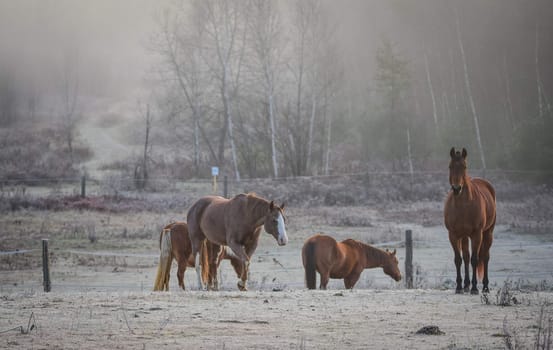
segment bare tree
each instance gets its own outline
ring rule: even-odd
[[[456,30],[458,42],[461,54],[462,61],[463,65],[464,73],[465,84],[473,118],[475,127],[477,141],[479,149],[482,166],[485,171],[486,168],[486,164],[484,152],[481,139],[479,123],[478,117],[472,95],[471,86],[468,71],[464,48],[460,30],[459,17],[456,9],[455,8],[456,24]]]
[[[209,44],[216,57],[215,64],[212,68],[212,73],[218,79],[225,120],[223,131],[228,134],[235,176],[238,181],[240,180],[234,135],[233,117],[234,93],[233,88],[239,85],[235,79],[239,79],[240,62],[241,55],[237,52],[244,48],[240,44],[241,35],[244,35],[244,27],[242,21],[241,23],[243,11],[241,2],[232,0],[227,1],[223,0],[207,0],[198,2],[203,8],[205,15],[206,34],[210,41]],[[224,143],[220,145],[220,154],[224,153]]]
[[[150,107],[147,103],[144,119],[145,117],[145,134],[143,155],[141,161],[135,166],[134,175],[135,184],[136,188],[142,190],[146,187],[148,179],[148,171],[149,145],[149,139],[151,128],[151,122]],[[139,106],[140,109],[140,103]]]
[[[203,102],[207,81],[203,59],[202,48],[203,36],[203,25],[187,16],[186,9],[177,6],[172,11],[166,10],[160,22],[160,32],[154,49],[160,53],[164,60],[166,68],[163,72],[164,79],[170,82],[175,81],[178,88],[184,98],[185,104],[191,111],[193,127],[193,154],[195,174],[198,175],[200,163],[200,137],[204,136],[204,140],[214,159],[219,160],[214,151],[210,139],[200,129],[204,114]]]
[[[431,97],[432,103],[433,117],[435,128],[437,138],[438,137],[440,137],[440,133],[439,128],[437,112],[436,101],[434,90],[431,79],[429,67],[427,54],[425,52],[424,57],[426,74],[428,86]]]
[[[62,130],[68,150],[71,164],[74,162],[73,148],[73,144],[75,136],[75,129],[77,120],[77,105],[79,93],[79,73],[78,54],[72,55],[70,53],[66,53],[63,69],[62,94],[62,113],[61,118],[62,126]]]
[[[282,31],[278,9],[275,8],[276,3],[270,1],[260,0],[252,0],[252,17],[250,23],[250,31],[253,37],[253,49],[256,54],[258,62],[258,66],[261,72],[266,104],[268,113],[271,145],[271,157],[273,173],[273,177],[277,178],[279,169],[277,151],[276,146],[277,142],[275,93],[278,77],[278,70],[281,63],[281,54],[283,50],[281,39]]]

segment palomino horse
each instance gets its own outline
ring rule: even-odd
[[[160,234],[160,259],[154,285],[154,291],[159,291],[168,290],[170,275],[170,271],[173,259],[177,261],[178,268],[177,271],[178,284],[184,291],[184,274],[187,267],[195,267],[194,257],[191,252],[191,246],[189,237],[187,224],[184,222],[174,222],[164,227]],[[216,280],[216,270],[222,259],[229,259],[237,274],[242,274],[241,261],[232,255],[224,254],[224,250],[219,246],[205,240],[202,243],[200,254],[202,277],[204,284],[208,285],[210,289],[217,289]]]
[[[305,271],[305,277],[307,289],[316,289],[316,270],[320,275],[320,289],[326,289],[328,283],[330,278],[343,278],[344,282],[345,288],[350,289],[354,287],[364,269],[371,268],[382,267],[384,272],[396,281],[401,280],[401,273],[399,269],[395,250],[392,252],[382,250],[356,240],[348,239],[338,242],[333,237],[317,234],[306,240],[302,249],[302,259]]]
[[[449,180],[452,190],[447,197],[444,209],[444,219],[445,225],[449,232],[449,239],[454,251],[454,260],[457,274],[456,283],[456,293],[462,293],[461,263],[464,259],[465,270],[464,291],[468,293],[470,284],[469,271],[469,258],[473,269],[471,294],[478,294],[477,280],[481,279],[483,283],[483,292],[488,294],[488,272],[489,252],[493,239],[493,231],[496,220],[496,206],[495,191],[492,185],[486,180],[477,178],[471,179],[467,173],[467,152],[464,147],[461,152],[450,149]],[[469,240],[470,238],[472,257],[469,251]]]
[[[192,249],[192,253],[198,262],[202,239],[207,239],[215,244],[228,246],[234,255],[244,263],[244,270],[242,274],[242,279],[237,283],[240,289],[245,290],[250,259],[246,246],[251,241],[257,242],[259,235],[259,229],[263,226],[268,233],[272,235],[280,246],[287,244],[288,240],[285,228],[285,218],[283,212],[284,204],[280,207],[265,199],[251,194],[240,194],[230,199],[217,196],[209,196],[203,197],[196,201],[188,211],[187,218]],[[199,264],[196,264],[198,283],[201,287]]]

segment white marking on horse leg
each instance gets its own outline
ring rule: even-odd
[[[201,278],[200,261],[200,255],[198,251],[195,256],[195,268],[197,276],[198,286],[198,290],[202,290],[204,289]]]
[[[224,251],[225,249],[225,254],[229,256],[230,257],[239,258],[237,254],[229,247],[225,246],[223,246]]]
[[[286,245],[288,241],[288,238],[286,232],[285,226],[284,219],[281,213],[280,212],[277,219],[278,225],[277,227],[278,231],[278,244],[281,245]]]

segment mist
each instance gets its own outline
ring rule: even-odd
[[[184,177],[202,176],[211,165],[217,165],[236,177],[273,177],[356,172],[372,169],[414,170],[433,170],[451,146],[469,147],[476,168],[550,170],[551,145],[546,134],[551,127],[553,95],[553,27],[553,4],[549,1],[381,1],[308,1],[302,5],[315,16],[304,56],[298,61],[297,2],[271,2],[279,19],[279,39],[271,43],[277,61],[272,68],[276,77],[270,111],[263,80],[259,80],[252,27],[246,2],[231,2],[239,15],[236,24],[244,33],[230,53],[230,80],[219,86],[222,75],[207,35],[203,53],[194,51],[193,29],[205,24],[207,33],[222,24],[210,21],[199,2],[136,0],[109,1],[31,0],[17,1],[1,0],[0,5],[0,73],[3,129],[9,130],[26,121],[42,124],[61,120],[61,124],[69,125],[68,150],[74,143],[90,149],[82,159],[72,159],[68,167],[76,169],[81,165],[105,166],[114,161],[136,162],[144,142],[145,105],[152,106],[151,154],[169,154],[195,171],[174,170]],[[389,58],[405,66],[404,85],[398,85],[397,97],[382,90],[384,64]],[[196,66],[201,74],[199,86],[184,86],[203,96],[199,115],[177,82],[179,71],[193,73]],[[178,60],[171,65],[162,36],[164,22],[173,32]],[[121,152],[109,154],[90,133],[104,130]],[[388,46],[387,58],[377,60]],[[545,149],[542,156],[530,155]],[[537,129],[544,134],[534,138]],[[198,63],[189,58],[197,54]],[[251,152],[253,143],[260,149]]]

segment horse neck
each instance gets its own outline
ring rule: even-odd
[[[474,197],[474,188],[471,177],[466,173],[465,173],[464,177],[464,181],[466,185],[467,189],[466,193],[467,193],[469,201],[470,199],[471,201]]]
[[[269,209],[269,202],[265,199],[249,195],[247,199],[247,206],[252,216],[252,221],[255,227],[261,226],[264,222],[265,216]]]
[[[382,267],[386,264],[387,253],[379,249],[363,243],[363,254],[366,260],[364,268]]]

